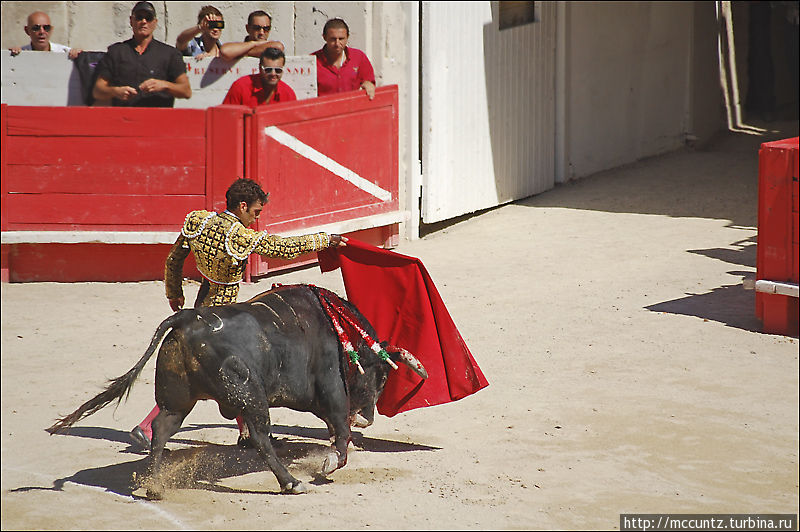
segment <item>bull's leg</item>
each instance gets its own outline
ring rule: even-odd
[[[269,413],[269,403],[265,392],[258,379],[250,378],[250,369],[238,356],[228,356],[220,367],[221,383],[226,392],[228,401],[233,408],[241,411],[241,416],[250,433],[250,439],[260,455],[265,461],[277,479],[283,492],[296,494],[305,492],[306,488],[300,481],[293,477],[278,459],[270,439],[271,425]]]
[[[155,500],[159,500],[163,498],[164,487],[162,479],[158,475],[165,445],[168,440],[177,432],[186,416],[189,412],[177,412],[162,409],[153,421],[152,425],[153,435],[151,443],[151,450],[148,456],[146,469],[148,482],[147,493],[147,498]]]
[[[347,462],[347,450],[351,435],[350,430],[349,417],[345,414],[325,420],[330,433],[332,442],[331,451],[326,458],[322,467],[322,475],[328,475],[334,471],[345,466]]]
[[[332,448],[325,460],[322,467],[322,474],[327,475],[347,464],[347,450],[351,435],[350,429],[349,406],[349,401],[344,390],[340,382],[332,382],[330,386],[323,386],[318,392],[320,397],[328,398],[322,409],[314,413],[326,423],[332,440]]]
[[[303,483],[291,475],[278,458],[270,439],[270,433],[271,425],[268,406],[265,401],[262,405],[254,405],[256,408],[249,408],[244,412],[243,417],[250,433],[250,438],[261,457],[265,460],[277,479],[284,493],[296,494],[305,493],[307,489]]]

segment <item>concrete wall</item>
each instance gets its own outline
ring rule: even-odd
[[[567,4],[566,95],[566,179],[583,176],[681,147],[685,143],[687,134],[708,134],[719,129],[721,120],[714,109],[719,109],[719,72],[711,44],[716,42],[716,27],[708,12],[715,5],[711,2],[685,3],[660,2],[576,2]]]
[[[207,1],[153,1],[159,20],[155,38],[173,45],[180,32],[196,23],[197,13],[201,7],[210,3],[222,11],[226,22],[221,42],[242,41],[246,35],[245,27],[248,13],[258,9],[264,10],[272,16],[271,38],[285,43],[287,55],[304,55],[319,49],[324,43],[321,36],[322,26],[327,19],[337,16],[347,21],[351,31],[350,45],[370,53],[371,49],[372,2],[261,2]],[[135,2],[99,1],[36,2],[2,1],[2,34],[0,46],[5,49],[11,46],[26,44],[29,40],[23,30],[28,14],[36,10],[47,11],[54,26],[52,41],[86,50],[105,50],[109,44],[130,38],[131,33],[128,17]]]
[[[691,77],[690,82],[691,98],[689,110],[690,119],[689,132],[698,138],[700,142],[707,141],[725,125],[726,118],[719,76],[719,59],[717,34],[714,30],[717,26],[714,2],[694,2],[692,52],[690,59]]]

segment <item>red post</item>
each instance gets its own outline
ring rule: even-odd
[[[244,127],[245,117],[253,111],[248,107],[235,105],[221,105],[207,109],[206,120],[206,209],[210,211],[219,211],[225,209],[225,193],[227,189],[234,180],[245,175],[245,163],[244,158],[245,148]]]
[[[759,154],[758,244],[757,249],[757,280],[798,283],[798,137],[762,144]],[[798,311],[798,298],[784,295],[756,292],[756,315],[762,320],[764,332],[779,334],[797,334],[799,328]]]
[[[2,168],[1,180],[2,182],[2,188],[0,191],[0,230],[4,231],[8,230],[7,203],[8,188],[7,171],[6,141],[7,133],[6,122],[7,110],[7,103],[0,105],[0,148],[1,152],[0,156]],[[0,251],[2,258],[0,265],[0,282],[9,282],[10,278],[9,274],[10,270],[9,259],[10,261],[10,247],[7,243],[0,245]]]
[[[2,150],[0,158],[2,159],[1,166],[2,164],[2,192],[0,196],[0,230],[4,231],[8,230],[7,199],[9,191],[7,165],[7,113],[8,105],[3,103],[0,107],[0,149]]]

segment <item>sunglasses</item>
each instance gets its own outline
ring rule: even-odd
[[[211,20],[209,21],[208,22],[208,28],[211,29],[222,29],[226,26],[224,21],[216,20]]]
[[[51,31],[52,27],[51,25],[42,25],[36,24],[30,27],[30,28],[33,32],[37,32],[41,29],[45,30],[44,31],[49,33]]]
[[[253,31],[264,30],[262,31],[268,32],[271,30],[271,26],[264,26],[253,24],[251,24],[250,27]]]
[[[155,16],[154,14],[147,12],[138,12],[140,13],[135,13],[133,16],[136,21],[139,21],[144,20],[148,22],[152,22],[154,20]]]
[[[283,73],[283,68],[281,67],[270,67],[260,66],[260,70],[265,73],[268,74],[273,72],[279,75]]]

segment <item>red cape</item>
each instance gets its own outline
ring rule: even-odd
[[[403,411],[455,401],[486,387],[488,383],[458,331],[426,269],[419,259],[369,245],[350,238],[345,248],[330,248],[318,253],[320,269],[325,272],[340,268],[348,298],[375,327],[379,340],[406,349],[416,356],[425,367],[429,376],[427,380],[422,379],[403,365],[391,372],[377,406],[378,412],[389,417]]]

